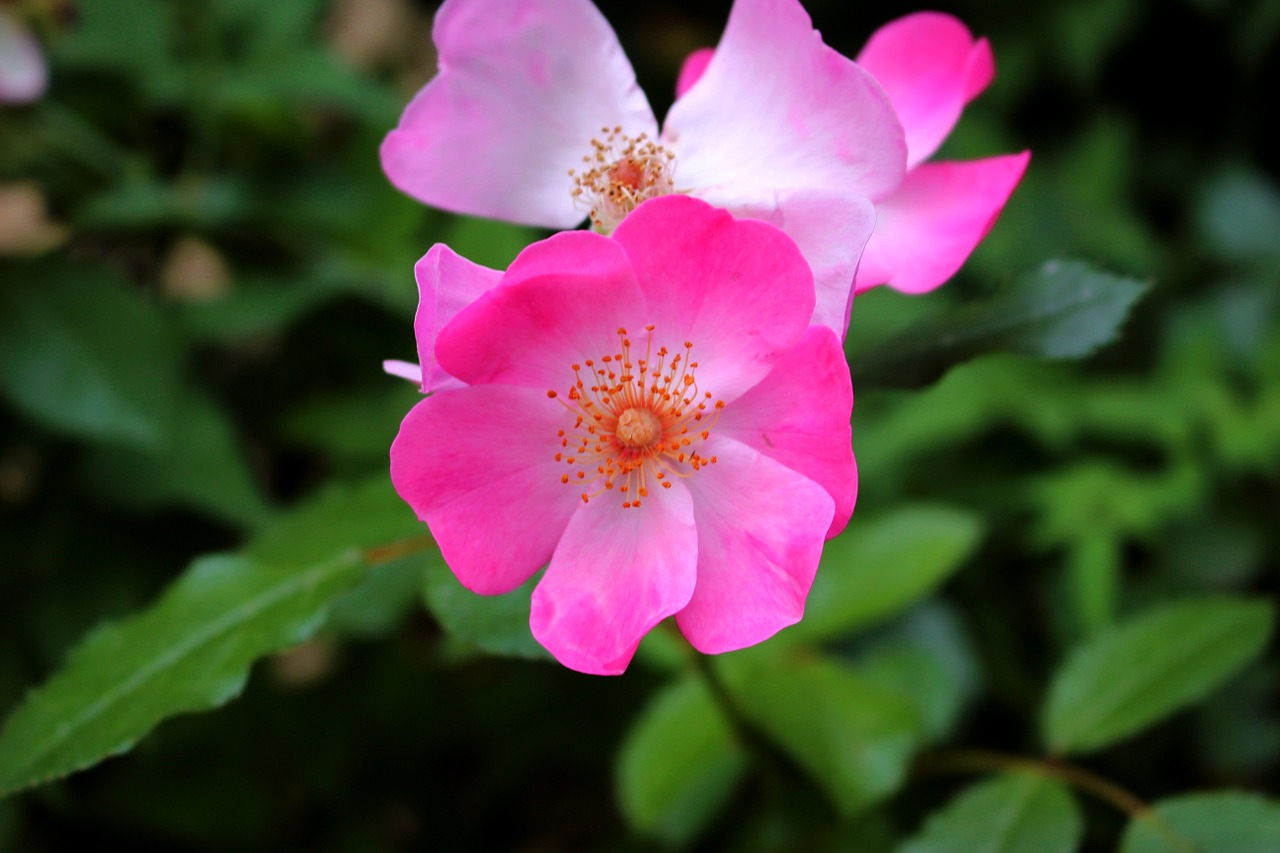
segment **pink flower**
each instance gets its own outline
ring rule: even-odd
[[[857,57],[857,62],[877,79],[893,103],[906,134],[908,171],[901,185],[869,194],[876,206],[876,228],[863,253],[856,277],[856,292],[884,283],[906,293],[924,293],[941,285],[954,274],[991,229],[1031,158],[1029,152],[965,162],[925,162],[952,130],[966,104],[984,90],[994,77],[994,60],[986,38],[974,40],[968,29],[951,15],[923,11],[900,18],[878,29]],[[693,97],[704,69],[708,75],[714,66],[711,48],[694,52],[686,61],[677,84],[677,95]],[[714,52],[716,62],[724,48],[723,42]]]
[[[508,592],[548,565],[532,596],[532,635],[567,666],[591,674],[622,673],[644,634],[670,615],[695,648],[713,654],[756,644],[801,618],[824,540],[841,531],[853,511],[857,475],[850,444],[851,385],[838,337],[830,328],[809,324],[815,300],[811,273],[793,242],[771,224],[739,219],[689,197],[669,196],[642,205],[608,237],[588,231],[564,232],[528,247],[495,284],[492,274],[440,248],[434,272],[443,287],[483,293],[442,327],[433,347],[441,366],[465,385],[430,395],[407,415],[391,450],[391,475],[397,491],[428,525],[450,567],[465,586],[483,595]],[[474,277],[469,285],[444,283]]]
[[[901,184],[906,155],[903,131],[884,92],[866,72],[825,45],[797,0],[736,0],[715,58],[698,85],[674,104],[661,131],[610,26],[588,0],[447,0],[436,15],[433,32],[441,71],[411,102],[381,149],[383,168],[396,187],[425,203],[448,210],[559,229],[573,227],[589,215],[596,229],[607,235],[643,200],[672,193],[692,194],[743,217],[763,219],[779,226],[795,241],[814,270],[817,293],[814,320],[844,334],[857,261],[875,220],[868,198],[885,198]]]
[[[37,100],[44,94],[47,86],[47,69],[38,44],[29,30],[11,11],[0,7],[0,103],[25,103]]]

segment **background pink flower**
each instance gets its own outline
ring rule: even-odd
[[[0,7],[0,103],[25,103],[37,100],[43,95],[47,87],[47,70],[43,55],[33,34],[10,10]]]
[[[559,234],[526,248],[499,282],[443,326],[433,349],[442,367],[464,385],[428,396],[407,415],[391,451],[392,479],[399,493],[428,525],[450,567],[465,586],[484,595],[509,591],[547,564],[532,599],[533,635],[565,665],[587,673],[622,673],[644,633],[671,614],[695,648],[713,654],[755,644],[801,618],[824,540],[844,527],[853,510],[857,476],[848,433],[853,390],[838,338],[829,328],[808,325],[814,302],[811,273],[791,240],[767,223],[740,220],[689,197],[671,196],[640,206],[609,238],[583,230]],[[450,260],[439,267],[443,278],[488,274]]]

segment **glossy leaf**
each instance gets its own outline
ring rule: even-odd
[[[1178,796],[1154,803],[1154,819],[1135,819],[1127,828],[1120,847],[1120,853],[1273,853],[1280,848],[1280,803],[1251,793],[1225,791]]]
[[[1012,775],[987,780],[965,790],[928,819],[920,834],[899,848],[898,853],[1071,853],[1077,849],[1083,830],[1082,820],[1071,794],[1059,782],[1033,775]]]

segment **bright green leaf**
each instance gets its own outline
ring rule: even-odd
[[[1263,651],[1271,631],[1273,609],[1265,602],[1223,598],[1208,598],[1163,606],[1096,635],[1075,650],[1054,678],[1042,722],[1050,748],[1056,753],[1081,753],[1109,745],[1202,698]]]
[[[529,622],[532,590],[536,582],[536,577],[509,593],[493,596],[478,595],[463,587],[444,563],[429,566],[424,576],[423,595],[427,607],[440,623],[446,634],[491,654],[530,659],[550,659],[550,654],[533,639]]]
[[[1077,849],[1083,830],[1082,820],[1070,794],[1060,783],[1034,775],[1011,775],[982,782],[967,789],[929,818],[920,834],[899,848],[898,853],[1071,853]]]
[[[1121,853],[1273,853],[1280,848],[1280,803],[1250,793],[1227,791],[1210,793],[1183,795],[1158,802],[1154,805],[1155,819],[1136,819],[1130,823],[1124,835],[1120,849]]]
[[[620,804],[625,817],[635,828],[673,844],[691,841],[727,801],[746,766],[746,756],[703,681],[687,680],[668,686],[654,696],[623,741],[617,769]]]

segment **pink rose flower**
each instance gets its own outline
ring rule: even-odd
[[[611,28],[589,0],[446,0],[437,14],[432,35],[439,53],[440,72],[415,97],[381,147],[382,165],[392,184],[420,201],[452,211],[559,229],[571,228],[588,216],[597,230],[608,235],[641,201],[666,194],[692,194],[743,217],[762,219],[779,226],[794,240],[813,269],[817,293],[813,320],[844,334],[857,261],[875,220],[868,198],[886,198],[901,184],[907,155],[903,131],[883,90],[868,73],[824,44],[797,0],[737,0],[715,58],[697,86],[675,102],[660,132],[655,117]]]
[[[994,59],[986,38],[974,40],[968,29],[951,15],[923,11],[891,22],[875,32],[856,60],[879,81],[892,102],[906,133],[908,171],[901,185],[870,194],[878,214],[874,232],[863,253],[856,277],[856,293],[883,283],[907,293],[924,293],[941,285],[955,273],[990,230],[1029,163],[1029,152],[964,162],[927,162],[957,122],[965,105],[985,89],[994,77]],[[725,45],[697,51],[686,60],[677,83],[677,94],[692,97],[704,71],[709,75]]]
[[[593,674],[621,674],[645,633],[670,615],[695,648],[713,654],[756,644],[801,618],[824,540],[842,530],[852,513],[858,479],[850,442],[851,384],[840,342],[831,328],[810,324],[815,299],[811,272],[793,242],[768,223],[739,219],[688,196],[668,196],[643,204],[607,237],[586,230],[561,233],[528,247],[499,279],[438,246],[433,275],[446,288],[480,295],[441,328],[433,348],[440,365],[464,385],[426,397],[407,415],[391,450],[391,475],[397,491],[428,525],[447,563],[465,586],[481,595],[508,592],[547,565],[531,599],[533,636],[567,667]]]
[[[47,87],[47,68],[38,44],[29,29],[9,10],[0,7],[0,103],[27,103],[40,99]]]

